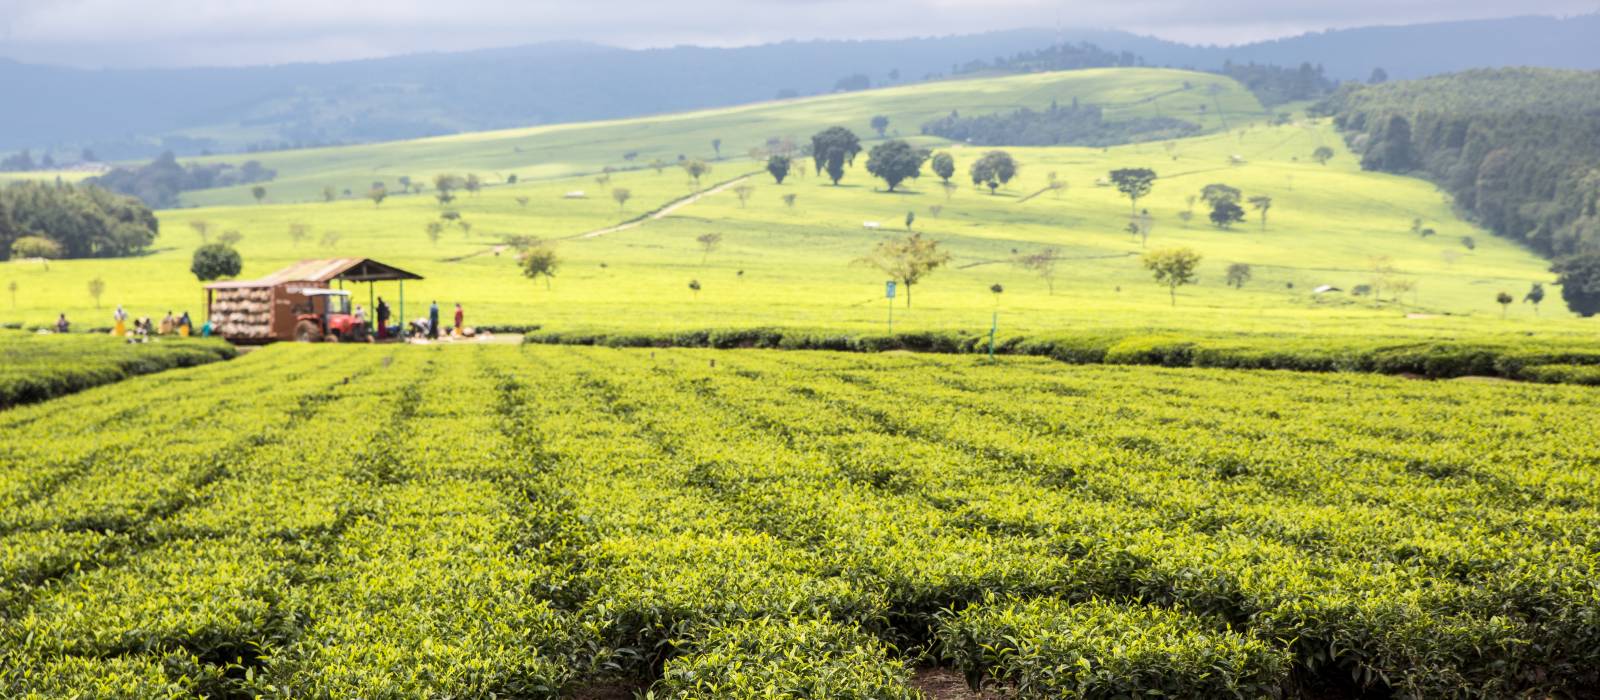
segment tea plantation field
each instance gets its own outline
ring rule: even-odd
[[[157,372],[172,368],[198,365],[234,357],[237,351],[230,345],[219,340],[187,340],[167,339],[145,344],[128,344],[123,339],[102,335],[47,336],[0,330],[0,409],[16,404],[41,400],[120,380],[128,377]]]
[[[1600,393],[1587,387],[1415,381],[1380,376],[1065,365],[1045,359],[789,352],[524,346],[376,347],[277,345],[228,363],[162,373],[0,413],[0,689],[5,697],[164,697],[194,693],[288,697],[555,697],[615,686],[674,698],[920,698],[911,669],[937,664],[1025,697],[1590,697],[1600,681],[1600,445],[1593,438]]]

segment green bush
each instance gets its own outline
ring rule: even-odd
[[[824,620],[761,617],[734,622],[708,631],[694,644],[693,652],[666,662],[661,679],[651,688],[656,697],[680,699],[754,700],[780,697],[801,698],[836,698],[842,700],[918,700],[924,696],[907,685],[909,671],[882,642],[854,628]]]

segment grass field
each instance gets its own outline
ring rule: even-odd
[[[799,353],[491,347],[316,347],[280,345],[222,364],[143,377],[0,415],[0,693],[8,697],[222,695],[318,697],[571,696],[598,682],[680,698],[919,697],[909,668],[933,661],[1019,689],[1022,696],[1323,697],[1566,697],[1595,686],[1599,506],[1593,389],[1262,372],[1065,366],[1045,360]]]

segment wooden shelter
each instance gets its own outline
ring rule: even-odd
[[[382,281],[399,282],[398,319],[404,319],[404,281],[423,279],[419,275],[367,258],[335,258],[302,261],[260,279],[216,282],[205,285],[207,314],[216,334],[235,342],[264,342],[293,339],[298,314],[312,305],[305,291],[309,289],[326,289],[336,282],[342,290],[345,282],[369,283],[369,313],[375,314],[373,284]]]

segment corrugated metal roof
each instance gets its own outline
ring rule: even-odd
[[[338,279],[361,282],[365,281],[420,280],[420,276],[368,258],[335,258],[330,259],[304,260],[256,280],[240,280],[210,283],[204,286],[208,289],[230,289],[267,287],[295,281],[326,282]]]

